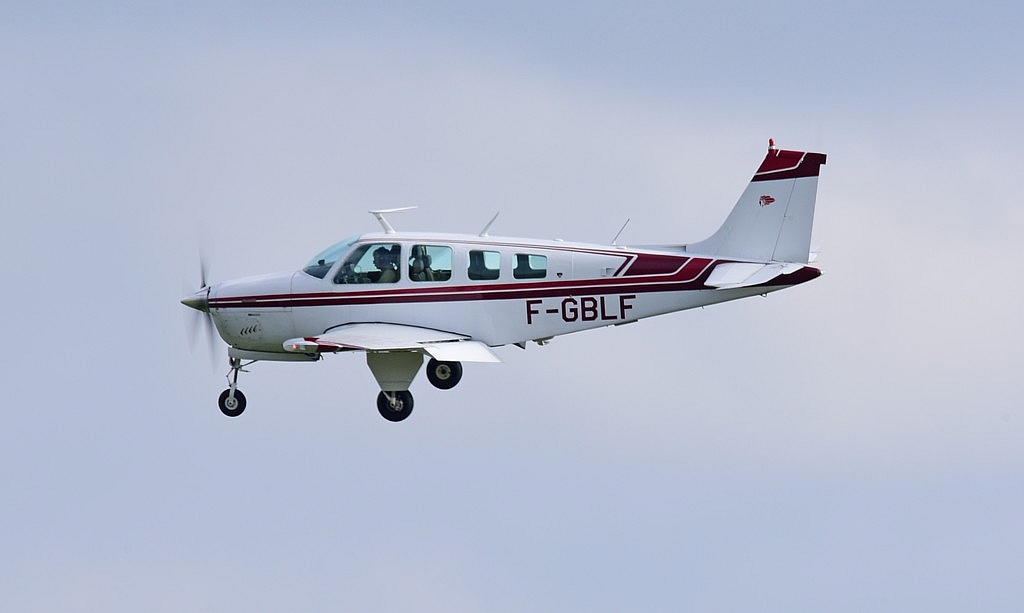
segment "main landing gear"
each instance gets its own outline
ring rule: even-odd
[[[230,358],[230,370],[226,376],[229,383],[229,388],[223,391],[218,400],[218,405],[222,413],[229,417],[236,417],[242,414],[246,407],[246,399],[243,393],[237,387],[238,372],[248,372],[243,369],[243,364],[239,358]],[[250,362],[244,365],[249,365],[254,362]]]
[[[413,396],[408,390],[402,391],[387,392],[381,391],[377,398],[377,408],[382,417],[389,421],[394,422],[404,421],[411,413],[414,405]]]
[[[442,390],[446,390],[451,389],[459,383],[462,377],[463,369],[460,362],[450,362],[438,361],[432,358],[428,361],[427,368],[427,377],[430,383],[435,387]]]
[[[391,422],[399,422],[407,419],[413,410],[414,402],[411,392],[406,389],[393,391],[381,391],[377,398],[377,408],[382,417]],[[432,358],[427,363],[427,377],[431,384],[438,389],[447,390],[458,384],[461,379],[463,371],[461,363],[438,361]],[[394,370],[399,358],[387,357],[369,361],[374,372],[383,374],[385,368]],[[414,361],[410,359],[404,367],[406,371],[411,370]],[[386,380],[384,376],[379,376],[378,380]],[[387,360],[387,365],[383,364],[381,360]],[[415,366],[418,370],[418,362]]]

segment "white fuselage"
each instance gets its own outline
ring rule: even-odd
[[[338,326],[351,323],[387,322],[457,333],[493,346],[536,340],[611,325],[617,325],[652,316],[779,290],[817,277],[821,272],[811,266],[761,285],[720,290],[704,284],[715,267],[726,260],[688,253],[684,246],[636,248],[534,240],[440,234],[375,233],[362,235],[340,252],[334,263],[321,261],[322,278],[302,271],[253,277],[214,285],[209,294],[209,308],[222,339],[239,350],[285,353],[281,344],[289,338],[318,336]],[[382,283],[376,271],[346,269],[345,254],[358,254],[368,246],[391,246],[398,280]],[[419,255],[434,254],[430,278],[423,276]]]

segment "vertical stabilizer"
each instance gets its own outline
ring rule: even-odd
[[[720,257],[763,262],[808,263],[811,233],[820,165],[826,162],[826,154],[776,149],[772,143],[764,160],[723,225],[709,239],[686,246],[688,251]]]

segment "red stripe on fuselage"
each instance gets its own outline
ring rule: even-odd
[[[625,272],[625,276],[638,276],[668,274],[677,273],[686,263],[690,258],[678,256],[668,255],[639,254],[635,260],[628,267]]]

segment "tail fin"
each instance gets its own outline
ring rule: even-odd
[[[771,140],[769,151],[743,194],[722,226],[709,239],[686,246],[688,251],[722,257],[763,262],[780,262],[807,263],[809,259],[810,241],[819,172],[820,166],[826,163],[826,154],[776,149]]]

